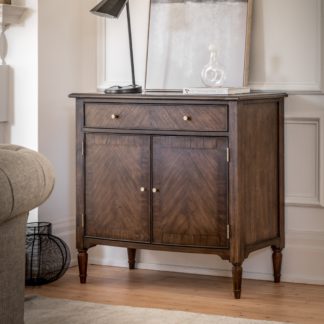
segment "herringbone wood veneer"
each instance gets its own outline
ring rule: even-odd
[[[110,128],[151,129],[168,130],[193,130],[216,131],[227,131],[227,106],[218,105],[220,106],[197,105],[193,107],[180,105],[178,106],[155,105],[113,104],[106,105],[106,104],[91,103],[86,105],[85,110],[85,127]],[[190,120],[184,120],[183,116],[187,116]],[[112,115],[118,118],[112,119]]]
[[[159,190],[153,197],[153,243],[221,247],[227,247],[228,241],[226,236],[227,216],[227,181],[228,176],[226,155],[227,139],[222,137],[215,138],[181,137],[165,136],[161,137],[154,137],[153,144],[153,186]]]
[[[102,134],[86,134],[86,175],[85,173],[86,206],[85,232],[87,236],[134,241],[139,241],[148,242],[150,238],[149,211],[149,190],[141,192],[140,188],[144,187],[148,188],[150,184],[149,176],[150,154],[150,138],[145,136],[110,135]]]

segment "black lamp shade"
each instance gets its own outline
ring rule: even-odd
[[[100,16],[114,18],[118,18],[123,9],[128,1],[129,0],[103,0],[97,5],[92,9],[89,11],[92,13]]]

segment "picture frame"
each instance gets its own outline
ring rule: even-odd
[[[151,0],[150,5],[147,52],[146,58],[145,91],[181,91],[185,88],[204,87],[201,77],[201,72],[204,66],[208,63],[210,54],[208,48],[212,46],[217,48],[219,64],[224,67],[226,77],[224,83],[224,87],[245,87],[248,83],[249,64],[251,37],[252,22],[253,0]]]

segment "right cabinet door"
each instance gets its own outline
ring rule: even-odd
[[[228,139],[224,137],[157,136],[153,140],[153,243],[175,245],[223,248],[228,247],[227,231],[228,217],[228,168],[227,155]]]

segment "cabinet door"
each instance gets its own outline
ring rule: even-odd
[[[210,137],[184,137],[167,136],[153,138],[153,187],[157,189],[153,196],[153,243],[190,246],[213,247],[224,248],[228,246],[227,232],[228,216],[228,185],[227,138],[221,137],[214,138]]]
[[[86,134],[85,177],[85,235],[87,236],[129,241],[149,242],[150,238],[150,212],[149,201],[150,195],[149,191],[150,181],[150,138],[145,136],[111,135],[103,134]],[[141,188],[146,188],[143,192]]]

